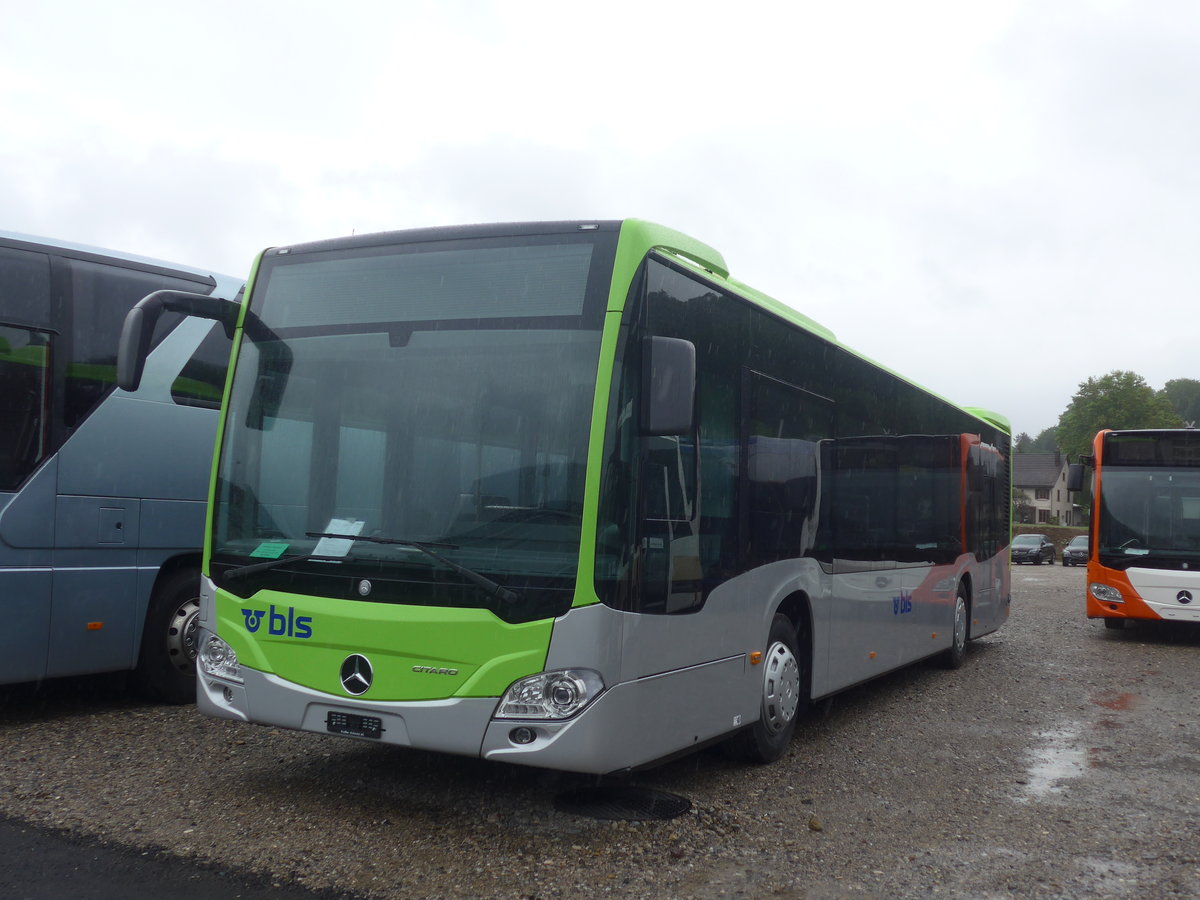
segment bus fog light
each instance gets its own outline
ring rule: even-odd
[[[1123,603],[1123,598],[1119,590],[1108,585],[1100,583],[1090,583],[1089,590],[1092,596],[1097,600],[1104,603]]]
[[[603,681],[598,672],[585,669],[571,669],[537,674],[520,680],[512,684],[501,699],[495,717],[501,719],[564,719],[575,715],[595,699],[604,689]]]
[[[532,729],[526,726],[522,726],[512,730],[509,735],[510,740],[515,744],[522,745],[532,743],[536,737],[536,732]]]
[[[207,639],[201,643],[198,659],[201,671],[207,675],[241,683],[240,667],[236,653],[228,644],[216,635],[209,635]]]

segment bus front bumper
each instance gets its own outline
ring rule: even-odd
[[[196,705],[207,715],[297,730],[338,735],[424,750],[485,758],[489,760],[593,774],[604,774],[643,766],[752,724],[757,696],[738,689],[745,658],[739,657],[608,688],[578,715],[563,721],[493,719],[499,698],[454,698],[433,701],[375,702],[333,696],[242,666],[240,683],[200,673]],[[708,704],[679,704],[678,696],[694,696],[700,689]]]

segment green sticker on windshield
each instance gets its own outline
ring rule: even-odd
[[[250,557],[255,558],[275,559],[280,558],[290,545],[286,542],[279,542],[262,542],[254,551],[250,553]]]

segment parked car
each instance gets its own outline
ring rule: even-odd
[[[1053,565],[1055,558],[1055,546],[1045,534],[1022,534],[1013,538],[1011,549],[1011,560],[1014,564],[1025,563],[1040,565],[1045,561]]]
[[[1088,537],[1083,534],[1072,538],[1062,553],[1062,562],[1063,566],[1086,565],[1088,557]]]

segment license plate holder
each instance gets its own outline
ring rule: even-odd
[[[352,713],[333,711],[328,711],[326,718],[326,729],[329,733],[341,735],[375,739],[380,739],[384,730],[381,718],[372,716],[364,716]]]

